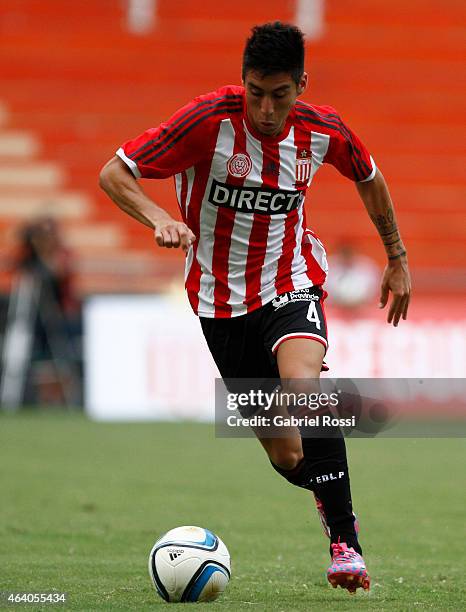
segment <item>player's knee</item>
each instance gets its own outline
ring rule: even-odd
[[[305,368],[301,369],[297,368],[292,378],[282,379],[282,392],[290,395],[291,398],[298,397],[302,394],[308,395],[320,391],[319,381],[320,367],[319,370],[311,368]]]
[[[283,470],[293,470],[303,458],[303,455],[301,450],[285,448],[277,448],[269,451],[269,457],[273,464],[274,464]]]
[[[316,358],[309,357],[306,359],[296,360],[280,363],[279,372],[285,386],[295,388],[290,390],[302,390],[303,387],[317,386],[320,375],[322,363],[322,359],[316,357]]]

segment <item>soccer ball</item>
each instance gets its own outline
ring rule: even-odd
[[[223,592],[230,579],[230,556],[227,548],[220,538],[207,529],[194,526],[185,526],[175,528],[169,531],[156,541],[150,553],[149,560],[149,572],[155,587],[159,595],[168,602],[180,602],[213,601]]]

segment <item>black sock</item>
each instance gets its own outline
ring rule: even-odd
[[[308,484],[309,480],[306,463],[303,457],[298,464],[294,468],[290,469],[285,469],[278,466],[270,460],[272,467],[282,476],[292,484],[296,486],[312,490],[312,489]]]
[[[326,438],[318,438],[302,437],[304,459],[306,466],[307,488],[311,488],[322,503],[325,512],[327,524],[330,530],[332,543],[343,542],[360,554],[362,553],[355,530],[351,498],[349,473],[346,455],[346,448],[344,439],[339,432],[334,437]]]
[[[291,470],[284,469],[271,462],[274,469],[291,484],[314,492],[322,503],[331,535],[331,543],[344,542],[360,554],[362,553],[354,527],[354,517],[352,509],[349,478],[344,439],[340,437],[327,439],[313,438],[303,438],[303,449],[307,455]]]

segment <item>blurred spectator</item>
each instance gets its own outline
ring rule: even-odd
[[[64,245],[56,221],[51,218],[42,218],[24,226],[20,231],[20,244],[17,262],[17,270],[35,274],[48,284],[65,317],[70,320],[74,318],[79,311],[79,303],[73,289],[73,280],[72,257],[70,252]]]
[[[13,329],[19,325],[28,330],[32,340],[18,362],[24,371],[25,387],[19,392],[26,403],[75,405],[80,399],[82,363],[81,348],[81,307],[73,286],[73,270],[72,255],[63,243],[57,223],[53,219],[44,217],[29,223],[20,229],[18,251],[14,266],[14,281],[10,301],[13,306],[9,313],[8,326]],[[17,358],[13,354],[10,358],[13,364]],[[34,288],[25,291],[22,287]],[[24,304],[25,299],[29,305]]]
[[[365,305],[373,299],[378,291],[380,279],[380,271],[377,265],[371,258],[357,253],[353,245],[348,242],[341,242],[336,251],[329,259],[329,271],[326,283],[326,288],[330,296],[330,302],[346,310],[354,311]]]

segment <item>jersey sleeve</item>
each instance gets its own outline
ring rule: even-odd
[[[126,142],[120,147],[116,153],[129,167],[136,178],[151,178],[160,179],[169,177],[193,166],[208,154],[215,123],[209,110],[213,107],[207,96],[196,99],[180,109],[167,121],[154,128],[150,128],[134,139]]]
[[[331,113],[332,122],[335,126],[330,136],[329,146],[323,161],[332,165],[343,175],[353,181],[360,182],[366,182],[372,180],[375,176],[377,168],[373,159],[364,145],[355,133],[344,123],[339,115],[334,109],[329,109],[334,112]]]

